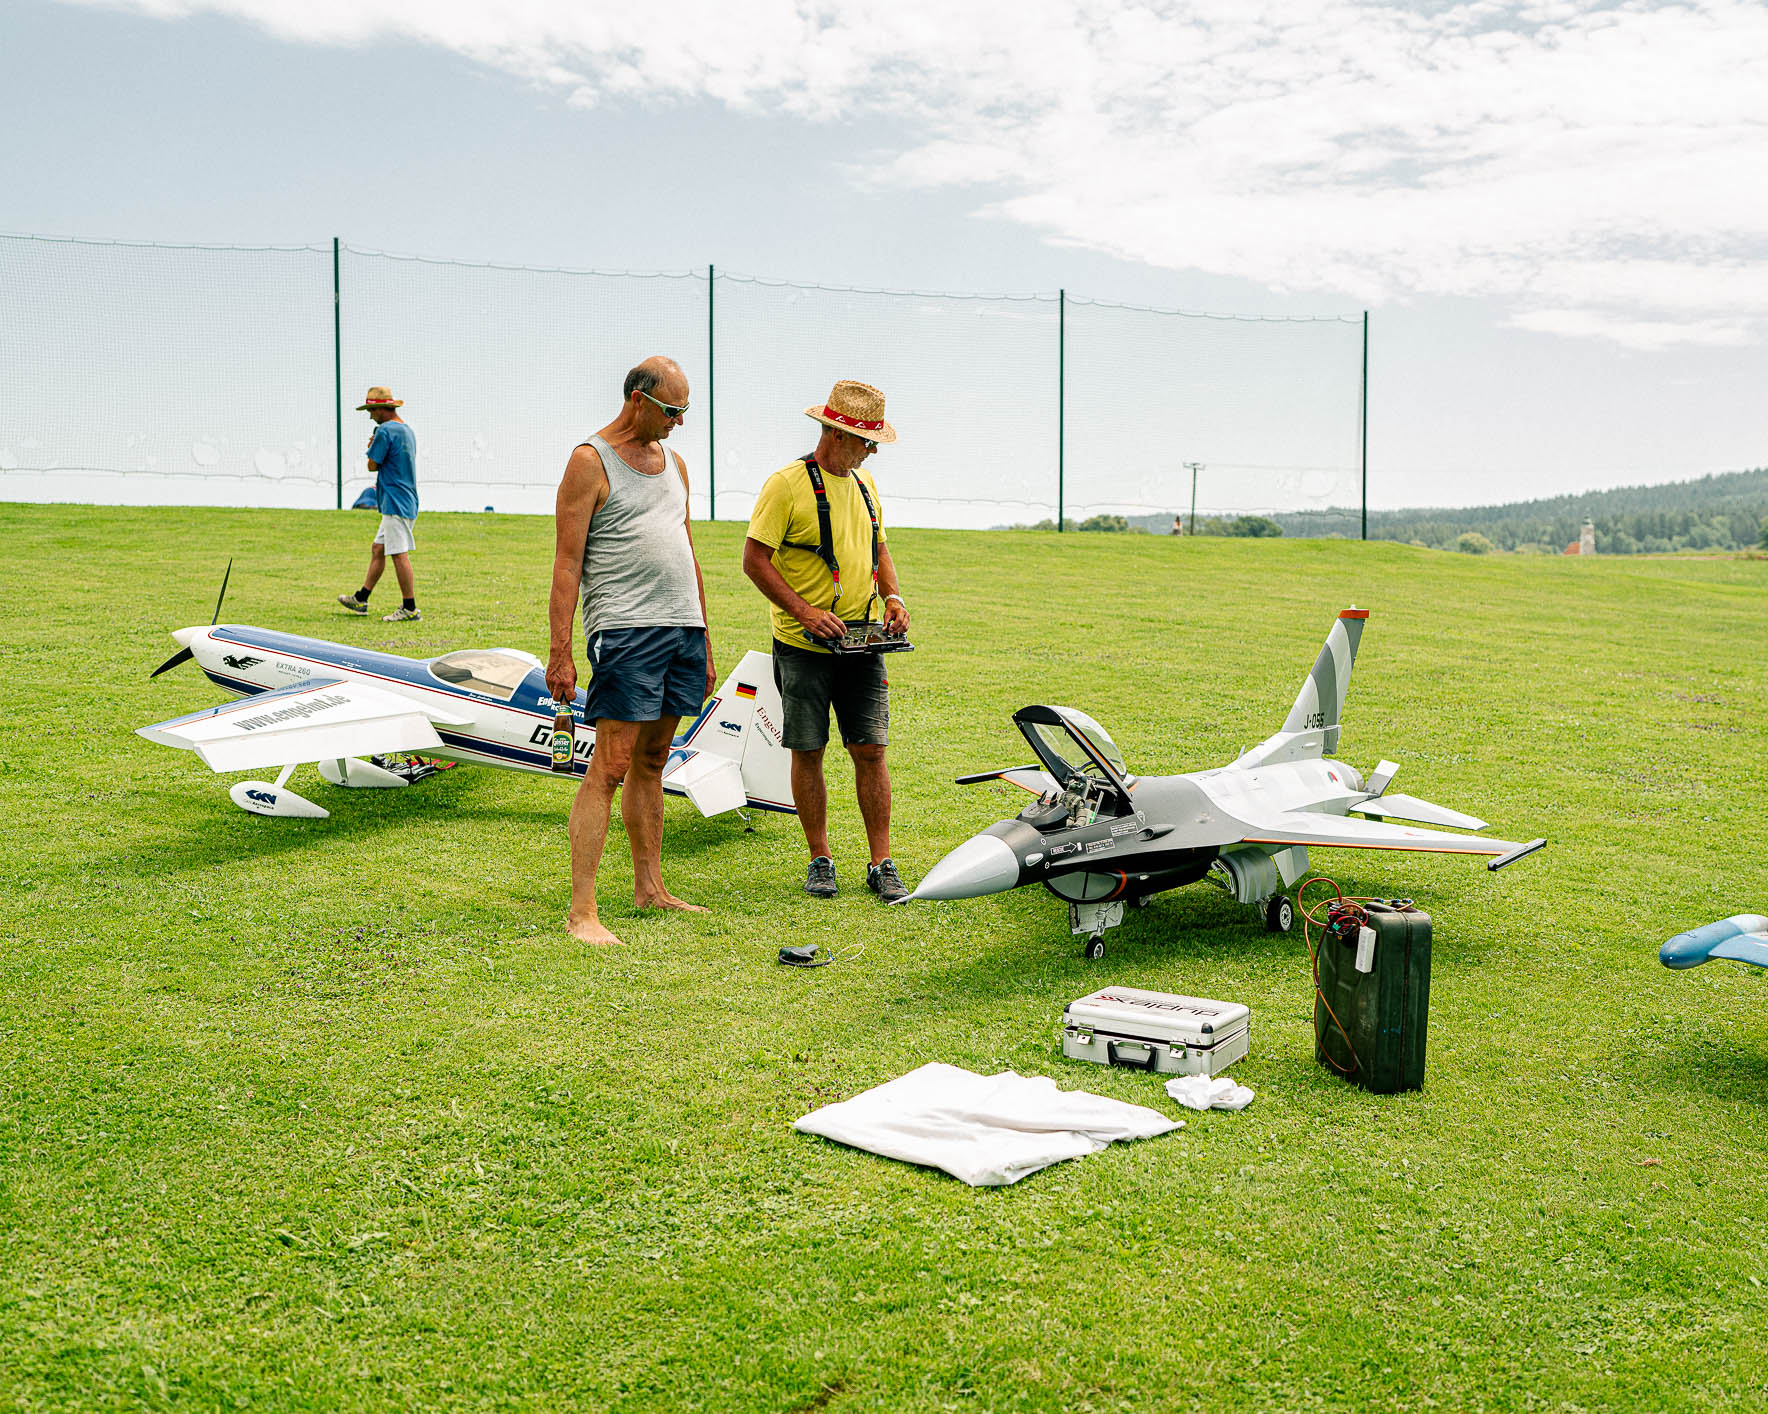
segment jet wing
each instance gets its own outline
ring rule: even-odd
[[[443,746],[432,724],[471,725],[472,719],[454,714],[410,696],[368,684],[336,678],[317,678],[138,729],[138,734],[151,741],[194,751],[217,773],[380,753],[420,751]]]
[[[1405,794],[1393,793],[1366,799],[1349,807],[1354,812],[1375,818],[1392,818],[1460,829],[1481,830],[1487,827],[1487,822],[1470,815]]]
[[[1304,811],[1289,811],[1274,814],[1255,825],[1249,825],[1243,839],[1247,843],[1450,853],[1498,857],[1487,867],[1495,869],[1544,846],[1544,839],[1523,844]]]

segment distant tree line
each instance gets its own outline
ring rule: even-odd
[[[1278,522],[1265,516],[1244,515],[1230,518],[1199,517],[1192,533],[1208,535],[1247,537],[1283,536],[1284,530]],[[1156,528],[1146,524],[1146,516],[1134,522],[1124,515],[1102,514],[1078,521],[1064,517],[1062,528],[1066,531],[1146,534],[1156,533]],[[1047,518],[1032,524],[1017,524],[1007,528],[1018,530],[1055,530],[1055,520]]]
[[[1474,553],[1497,550],[1558,554],[1578,538],[1586,517],[1594,524],[1598,554],[1667,553],[1684,549],[1730,551],[1768,544],[1768,467],[1674,483],[1632,487],[1528,502],[1450,510],[1430,509],[1370,512],[1368,519],[1369,537]],[[1288,535],[1321,535],[1324,525],[1359,520],[1356,511],[1336,510],[1324,513],[1274,513]],[[1335,529],[1324,533],[1357,535],[1361,525],[1344,533]]]
[[[1592,516],[1597,554],[1668,553],[1685,549],[1731,551],[1757,546],[1768,536],[1768,518],[1747,512],[1655,511]],[[1540,519],[1523,516],[1504,516],[1481,522],[1441,514],[1377,527],[1371,519],[1371,537],[1476,553],[1500,550],[1533,553],[1560,553],[1579,539],[1583,517]]]
[[[1131,524],[1127,518],[1121,515],[1100,514],[1078,521],[1071,517],[1064,517],[1062,523],[1063,531],[1122,533],[1150,533],[1146,526]],[[1010,525],[1007,529],[1051,531],[1056,528],[1055,520],[1047,518],[1034,523]]]
[[[1561,553],[1578,538],[1585,518],[1593,522],[1598,554],[1667,553],[1682,550],[1734,551],[1755,546],[1768,549],[1768,467],[1683,481],[1465,509],[1422,509],[1369,512],[1369,537],[1468,553]],[[1340,507],[1323,510],[1274,511],[1267,515],[1201,516],[1187,530],[1195,534],[1250,537],[1357,538],[1362,532],[1361,509]],[[1172,514],[1156,513],[1133,516],[1098,515],[1082,520],[1064,518],[1064,530],[1167,534],[1171,530]],[[1053,519],[1011,529],[1055,530]]]

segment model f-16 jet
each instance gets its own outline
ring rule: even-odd
[[[1086,957],[1103,956],[1102,932],[1121,922],[1125,903],[1141,904],[1154,894],[1211,876],[1240,902],[1256,906],[1271,931],[1289,931],[1295,911],[1285,891],[1304,875],[1310,846],[1494,855],[1487,867],[1494,871],[1544,846],[1544,838],[1520,844],[1386,823],[1389,818],[1469,830],[1485,829],[1484,821],[1389,789],[1399,767],[1384,759],[1369,777],[1329,757],[1337,748],[1345,693],[1368,611],[1342,610],[1280,730],[1224,767],[1174,776],[1133,777],[1111,736],[1086,713],[1063,706],[1027,706],[1012,718],[1041,764],[960,777],[959,784],[1001,779],[1036,793],[1037,799],[1013,819],[1000,821],[947,855],[928,872],[909,899],[962,900],[1039,882],[1069,905],[1071,932],[1087,936]]]
[[[348,787],[404,787],[407,777],[360,757],[405,753],[528,772],[550,773],[555,705],[547,690],[543,663],[530,653],[506,648],[459,650],[428,659],[417,659],[247,626],[213,624],[174,631],[180,648],[153,676],[192,658],[215,686],[245,699],[140,728],[139,736],[196,753],[217,772],[282,767],[274,781],[248,780],[233,784],[229,795],[240,808],[260,815],[326,817],[330,812],[286,787],[295,766],[315,761],[327,782]],[[793,813],[788,754],[780,744],[782,714],[768,655],[751,650],[675,742],[662,781],[666,792],[687,798],[706,816],[744,807]],[[578,691],[573,707],[577,728],[572,775],[583,775],[593,749],[594,730],[582,725],[585,691]]]

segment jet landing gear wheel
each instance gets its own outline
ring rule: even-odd
[[[1292,930],[1294,919],[1294,909],[1291,901],[1285,894],[1277,894],[1266,901],[1262,911],[1264,926],[1267,931],[1277,933],[1287,933]]]
[[[1096,961],[1104,955],[1103,933],[1108,929],[1121,924],[1125,905],[1123,899],[1082,901],[1069,900],[1069,921],[1072,934],[1086,938],[1082,956],[1090,961]],[[1098,876],[1088,875],[1079,877],[1083,886]],[[1108,881],[1114,884],[1120,882],[1114,877]]]

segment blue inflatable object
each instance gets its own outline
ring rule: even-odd
[[[363,509],[378,510],[378,503],[376,487],[371,484],[362,491],[352,504],[352,509]]]
[[[1714,959],[1732,960],[1768,969],[1768,916],[1741,914],[1678,934],[1664,943],[1660,949],[1659,960],[1664,966],[1674,969],[1687,969]]]

